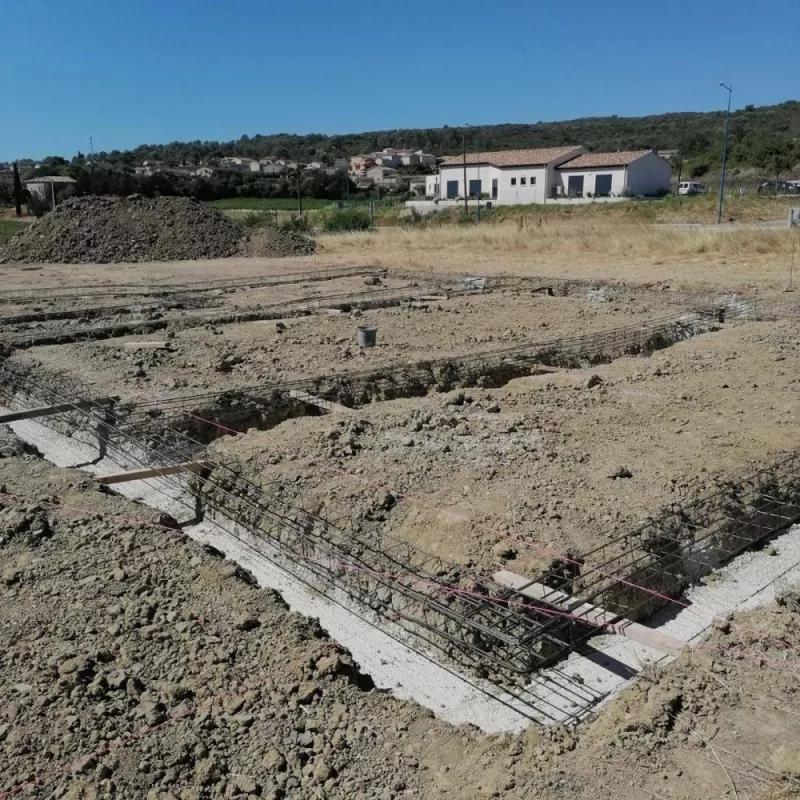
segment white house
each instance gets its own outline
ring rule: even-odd
[[[471,197],[486,196],[497,204],[510,205],[543,203],[554,194],[554,186],[561,184],[557,166],[581,154],[584,149],[578,146],[475,153],[449,158],[440,165],[438,189],[434,196],[440,199],[454,199],[467,194]]]
[[[584,153],[562,163],[556,168],[561,182],[554,185],[554,196],[579,197],[597,197],[642,195],[651,196],[667,193],[670,188],[671,167],[667,161],[651,150],[610,153]]]
[[[418,163],[422,165],[429,166],[435,166],[436,162],[436,155],[426,153],[422,150],[419,150],[414,153],[418,158]]]
[[[425,198],[440,198],[440,193],[439,189],[440,185],[440,179],[438,174],[425,176]]]
[[[246,157],[241,157],[235,156],[233,157],[223,157],[220,162],[223,167],[230,170],[241,172],[261,172],[261,165],[258,160]]]
[[[376,164],[384,167],[395,168],[401,165],[402,161],[398,151],[392,148],[386,148],[383,150],[372,154]]]
[[[389,167],[375,165],[365,170],[364,177],[371,181],[374,186],[391,189],[397,187],[400,181],[396,169]]]

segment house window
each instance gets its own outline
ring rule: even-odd
[[[514,176],[510,180],[510,185],[512,186],[516,186],[517,180]]]
[[[530,179],[530,185],[532,186],[536,185],[536,176],[531,176]]]
[[[525,178],[524,176],[520,178],[520,185],[526,185],[526,176]]]

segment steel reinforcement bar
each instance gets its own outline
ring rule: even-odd
[[[638,528],[611,539],[598,548],[583,554],[581,573],[569,581],[572,591],[580,597],[628,618],[643,619],[679,596],[696,581],[742,552],[759,544],[800,521],[800,454],[793,453],[744,479],[726,482],[718,489],[690,502],[670,504]],[[550,573],[546,578],[551,584],[559,578]],[[621,583],[616,576],[624,576],[626,583]]]
[[[235,288],[254,288],[273,285],[332,280],[337,278],[378,275],[385,276],[388,270],[378,267],[343,267],[337,268],[318,269],[267,276],[258,276],[168,284],[117,284],[106,286],[91,285],[73,286],[53,286],[8,290],[0,292],[0,302],[40,301],[59,298],[105,296],[159,296],[173,294],[188,294]]]
[[[521,607],[516,593],[462,567],[453,565],[388,536],[369,537],[358,520],[332,520],[277,498],[245,476],[245,467],[231,459],[192,479],[194,491],[206,511],[237,524],[265,545],[263,556],[275,560],[275,549],[301,572],[314,574],[317,587],[340,590],[386,619],[390,619],[416,639],[446,654],[450,660],[510,691],[534,671],[560,660],[597,631],[543,604]],[[696,502],[672,506],[642,527],[532,578],[626,618],[643,618],[681,594],[692,582],[725,561],[800,519],[800,455],[794,454],[745,481],[732,483]],[[194,457],[203,445],[170,428],[144,442],[109,423],[106,407],[92,403],[87,389],[70,377],[69,392],[58,388],[60,375],[47,371],[33,379],[31,367],[0,361],[0,391],[6,403],[74,403],[67,428],[93,434],[104,427],[114,433],[107,447],[124,465],[157,466]],[[166,479],[178,488],[181,478],[174,476]],[[62,423],[53,428],[65,432]]]
[[[411,636],[447,654],[450,660],[511,691],[538,669],[561,659],[574,645],[574,625],[561,615],[531,607],[521,609],[506,590],[484,577],[430,555],[406,543],[384,537],[378,544],[362,533],[360,524],[351,520],[335,522],[274,497],[246,477],[242,465],[230,460],[216,464],[212,472],[191,478],[204,509],[245,528],[257,540],[273,548],[302,571],[314,573],[322,589],[337,588],[381,616],[396,623]],[[44,381],[6,361],[0,365],[0,388],[6,404],[72,402],[74,407],[66,428],[49,417],[44,423],[63,433],[69,431],[92,435],[105,427],[108,451],[121,466],[163,466],[176,460],[191,460],[203,446],[176,431],[144,442],[110,425],[104,406],[91,407],[90,393],[71,382],[69,394],[57,390],[58,376],[52,374]],[[157,478],[179,488],[180,475]],[[267,548],[263,555],[274,560]]]
[[[5,344],[18,348],[86,341],[161,330],[171,326],[180,329],[185,329],[210,324],[224,324],[283,319],[296,316],[304,316],[320,312],[325,309],[364,309],[394,306],[443,291],[442,285],[386,288],[308,297],[267,306],[257,306],[250,309],[221,309],[198,314],[186,314],[138,320],[124,319],[105,324],[48,330],[27,330],[0,334],[0,348]],[[444,289],[449,295],[460,294],[470,294],[480,291],[465,285],[457,288],[449,287]]]
[[[622,356],[646,354],[716,328],[719,315],[717,309],[701,309],[606,331],[544,342],[534,342],[512,347],[408,363],[393,364],[375,369],[331,374],[275,384],[255,385],[235,390],[187,395],[137,403],[130,408],[138,417],[196,410],[233,411],[247,402],[268,403],[286,396],[292,390],[302,390],[315,396],[354,407],[380,400],[425,395],[434,385],[443,391],[461,387],[502,385],[512,379],[533,373],[543,366],[573,368],[609,362]]]

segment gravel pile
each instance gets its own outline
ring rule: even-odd
[[[126,198],[78,197],[69,199],[0,248],[0,263],[113,263],[232,257],[238,253],[242,234],[239,226],[214,209],[193,199],[172,197],[146,198],[137,194]]]
[[[279,258],[314,254],[316,250],[316,243],[314,239],[299,232],[267,228],[255,231],[243,245],[243,254],[250,256],[262,257]]]

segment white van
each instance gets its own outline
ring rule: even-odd
[[[707,190],[706,186],[701,183],[693,181],[680,182],[678,186],[678,195],[692,195],[705,194]]]

